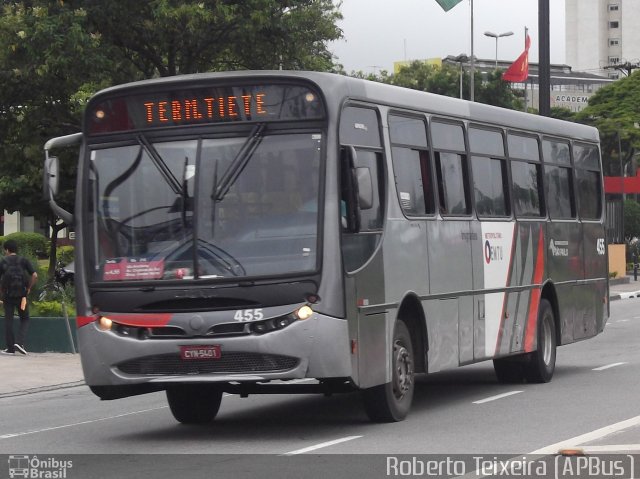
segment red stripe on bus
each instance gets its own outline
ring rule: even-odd
[[[531,297],[528,317],[525,335],[524,346],[524,352],[530,352],[534,350],[535,337],[537,322],[537,315],[540,303],[541,291],[540,287],[537,287],[531,291]],[[544,269],[544,245],[542,227],[540,229],[538,249],[533,279],[533,284],[539,285],[542,281]]]
[[[81,327],[85,326],[94,322],[98,319],[98,316],[77,316],[76,319],[76,325],[78,329],[83,328]]]
[[[110,314],[106,313],[104,316],[119,324],[128,326],[145,327],[162,327],[167,325],[172,318],[172,314],[168,313],[148,314]]]

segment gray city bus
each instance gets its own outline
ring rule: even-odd
[[[603,214],[603,186],[598,131],[591,127],[333,74],[277,71],[198,74],[156,79],[108,88],[96,94],[87,105],[82,132],[46,142],[45,189],[54,212],[75,226],[77,330],[86,384],[103,400],[165,390],[173,416],[182,423],[204,423],[215,419],[224,391],[238,394],[361,391],[368,416],[376,422],[404,420],[411,406],[416,375],[492,359],[498,382],[549,382],[555,370],[556,347],[602,333],[608,314],[608,279]],[[58,161],[49,151],[76,144],[80,146],[75,211],[67,212],[56,203]]]

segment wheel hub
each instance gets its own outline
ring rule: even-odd
[[[406,347],[397,341],[394,345],[394,354],[395,358],[394,365],[394,375],[393,388],[394,394],[398,399],[402,399],[412,387],[413,379],[413,366],[410,354]]]

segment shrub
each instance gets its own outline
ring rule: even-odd
[[[48,240],[42,235],[38,233],[16,232],[3,237],[2,238],[3,244],[5,240],[13,239],[18,244],[18,254],[29,258],[34,259],[41,255],[46,255],[48,251]]]
[[[54,301],[39,301],[35,302],[30,305],[30,316],[35,317],[64,317],[64,315],[61,302],[53,300]],[[72,305],[67,303],[66,306],[68,317],[75,317],[75,309]]]
[[[57,260],[61,262],[63,265],[67,265],[74,261],[74,246],[61,246],[57,248]]]

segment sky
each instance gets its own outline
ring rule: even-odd
[[[470,54],[470,0],[464,0],[446,13],[435,0],[342,0],[341,10],[344,19],[338,23],[343,32],[344,39],[331,43],[330,49],[347,72],[360,71],[367,73],[376,73],[383,69],[392,72],[394,61],[434,58],[442,58],[448,55]],[[473,0],[474,20],[474,56],[484,59],[496,59],[496,40],[483,34],[488,31],[498,34],[511,31],[515,34],[498,39],[498,60],[514,61],[524,51],[524,31],[527,26],[531,41],[529,62],[538,62],[538,0]],[[565,64],[565,0],[550,0],[550,59],[553,64]]]

